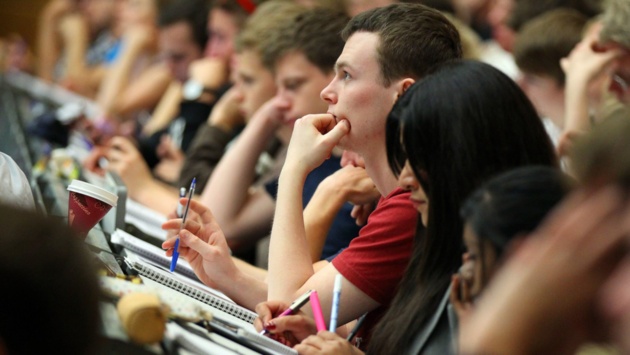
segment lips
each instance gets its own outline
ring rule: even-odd
[[[415,209],[417,209],[421,207],[425,207],[426,206],[426,202],[427,201],[423,200],[410,199]]]

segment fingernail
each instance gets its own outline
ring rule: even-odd
[[[272,322],[269,322],[265,325],[265,329],[270,330],[274,330],[276,329],[276,325]]]

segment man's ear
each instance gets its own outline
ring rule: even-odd
[[[396,83],[397,90],[396,91],[397,93],[396,100],[401,97],[403,93],[407,91],[409,87],[415,83],[415,80],[412,78],[406,78],[402,79]]]

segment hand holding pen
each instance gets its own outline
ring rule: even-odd
[[[294,314],[298,312],[302,306],[304,306],[310,299],[311,293],[312,295],[313,290],[308,290],[308,291],[292,302],[290,306],[283,311],[278,316],[273,318],[278,318]],[[260,334],[263,335],[267,334],[269,330],[267,324],[264,324],[264,327]],[[263,306],[260,304],[256,307],[258,311],[258,306]],[[274,323],[268,322],[269,325]],[[263,317],[258,317],[261,318]]]
[[[189,191],[188,200],[184,212],[181,227],[181,229],[184,229],[185,224],[187,216],[189,211],[190,205],[195,188],[196,184],[196,178],[193,178]],[[171,273],[175,270],[179,256],[179,248],[180,238],[178,237],[175,242],[171,263],[170,268]],[[179,202],[177,206],[180,206]]]

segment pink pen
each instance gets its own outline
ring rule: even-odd
[[[322,310],[320,302],[318,296],[317,291],[313,291],[310,296],[310,302],[315,321],[316,325],[318,331],[327,330],[326,324],[324,319]]]
[[[289,315],[291,315],[296,312],[308,301],[310,296],[312,292],[315,292],[312,290],[308,290],[308,291],[298,298],[284,311],[280,314],[277,318],[283,317]],[[268,333],[267,329],[263,329],[259,334],[261,335],[265,335]]]

